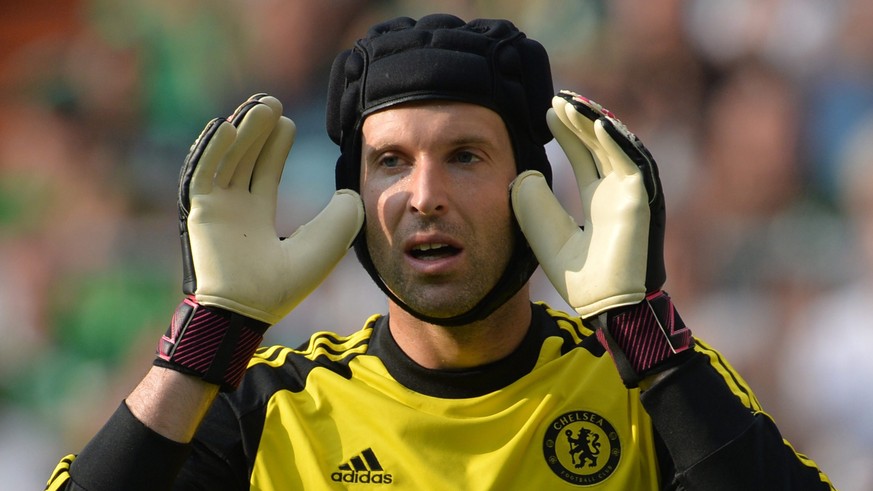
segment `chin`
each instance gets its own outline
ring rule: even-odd
[[[450,318],[467,312],[475,306],[477,302],[470,302],[470,298],[479,298],[482,296],[471,296],[465,295],[461,297],[456,296],[458,288],[453,288],[454,295],[446,298],[442,298],[437,294],[425,294],[425,298],[400,298],[404,303],[412,309],[419,313],[429,317],[442,318]]]

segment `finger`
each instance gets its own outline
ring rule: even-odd
[[[276,98],[272,96],[262,93],[252,95],[251,99],[259,102],[268,106],[276,113],[280,115],[283,113],[283,106],[281,102]]]
[[[280,117],[275,127],[269,136],[257,160],[251,179],[251,193],[260,194],[272,198],[276,196],[287,158],[295,139],[296,127],[291,119],[284,117]]]
[[[618,120],[611,118],[607,118],[602,121],[603,128],[636,166],[642,173],[648,195],[652,206],[663,207],[663,197],[658,168],[651,154],[638,138],[632,133]]]
[[[238,163],[231,182],[231,186],[236,186],[240,188],[250,190],[256,165],[266,148],[267,141],[274,132],[281,116],[282,106],[278,100],[270,96],[260,94],[252,97],[258,97],[258,102],[270,108],[273,112],[275,119],[271,122],[275,125],[271,127],[264,127],[262,132],[245,153]],[[283,164],[288,152],[286,151],[282,159]],[[278,176],[276,183],[278,187]],[[281,176],[281,167],[279,176]]]
[[[563,89],[558,92],[557,97],[562,98],[575,107],[577,111],[581,113],[593,122],[601,116],[604,115],[600,111],[601,106],[594,103],[587,98],[570,90]]]
[[[190,195],[205,194],[211,191],[214,177],[218,164],[234,141],[236,136],[236,128],[228,122],[220,118],[216,118],[209,123],[195,143],[182,171],[180,189],[184,190],[184,203],[187,209],[190,203]]]
[[[562,97],[555,96],[553,99],[553,106],[567,126],[577,134],[577,137],[581,139],[587,146],[592,147],[597,145],[597,139],[593,132],[593,123],[596,119],[590,119],[593,114],[589,108],[579,103]]]
[[[552,108],[555,112],[556,116],[562,121],[562,123],[572,130],[574,125],[567,119],[565,107],[569,104],[566,100],[557,96],[552,98],[551,104]]]
[[[181,170],[178,193],[178,203],[180,223],[180,238],[182,243],[183,259],[183,272],[182,291],[187,294],[193,294],[197,289],[197,279],[192,257],[190,237],[188,227],[188,219],[192,210],[192,197],[208,193],[212,190],[215,171],[217,164],[235,139],[236,130],[234,126],[222,118],[216,118],[209,122],[196,140],[192,146]]]
[[[548,109],[546,116],[547,123],[555,139],[567,156],[573,170],[580,191],[598,179],[599,175],[593,157],[588,148],[578,137],[560,118],[561,111],[557,112],[553,109]]]
[[[227,187],[231,179],[236,168],[237,160],[230,162],[226,162],[226,155],[222,159],[216,162],[215,171],[215,183],[222,187]],[[253,108],[258,105],[257,98],[260,94],[255,94],[237,107],[231,115],[225,119],[235,128],[239,128],[249,111]]]
[[[261,94],[255,94],[246,100],[237,107],[231,115],[227,117],[227,121],[238,127],[250,109],[258,105],[259,103],[257,99]]]
[[[238,106],[234,111],[227,119],[230,122],[238,127],[247,112],[247,111],[259,103],[261,98],[267,95],[264,93],[255,93]]]
[[[309,291],[300,292],[299,298],[303,298],[323,280],[335,265],[347,252],[359,232],[364,221],[364,213],[363,204],[358,193],[348,190],[340,190],[335,192],[333,197],[323,210],[311,221],[297,229],[290,237],[283,241],[282,245],[287,255],[293,256],[289,264],[299,265],[290,273],[295,279],[295,284]]]
[[[577,109],[571,104],[564,106],[567,114],[567,118],[574,127],[576,132],[589,149],[594,157],[594,161],[600,176],[606,176],[612,172],[609,153],[605,152],[594,131],[594,122],[589,119],[583,114],[579,113]]]
[[[595,133],[609,160],[612,164],[612,168],[621,175],[628,176],[639,174],[640,170],[627,154],[623,148],[618,144],[610,133],[604,128],[604,120],[598,120],[594,126]]]
[[[597,112],[589,105],[580,101],[587,100],[572,92],[562,90],[553,99],[553,106],[559,113],[564,121],[588,147],[592,149],[598,145],[597,139],[593,131],[593,122],[600,118],[600,113]]]
[[[233,122],[238,123],[236,140],[218,166],[215,181],[216,185],[225,188],[235,185],[248,188],[250,182],[252,169],[255,161],[278,118],[278,117],[269,106],[253,101],[233,117]]]
[[[525,171],[514,180],[511,189],[511,203],[519,226],[536,256],[545,269],[552,262],[547,259],[556,257],[564,246],[574,234],[581,233],[578,225],[561,205],[551,190],[541,173],[534,171]]]
[[[573,107],[578,114],[570,113],[568,117],[576,127],[583,131],[582,137],[591,148],[597,162],[602,171],[602,176],[612,172],[611,165],[611,156],[603,148],[594,130],[594,122],[608,120],[608,131],[623,134],[624,140],[617,141],[620,145],[625,143],[632,145],[631,141],[635,139],[613,113],[598,103],[580,94],[567,90],[560,90],[557,96],[567,101],[569,105]]]

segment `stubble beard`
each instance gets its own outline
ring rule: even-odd
[[[405,252],[398,247],[392,248],[383,234],[368,228],[366,232],[369,253],[375,267],[386,286],[403,302],[414,311],[429,317],[448,318],[462,314],[474,308],[486,294],[492,290],[507,267],[513,249],[504,245],[513,243],[511,231],[507,228],[499,232],[492,242],[484,245],[477,240],[465,241],[467,257],[465,271],[446,275],[421,275],[406,269]],[[426,230],[438,229],[456,237],[460,234],[453,227],[422,225],[419,229]]]

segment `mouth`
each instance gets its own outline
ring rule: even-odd
[[[434,243],[423,243],[414,245],[409,251],[409,255],[418,260],[430,261],[434,261],[451,257],[460,253],[460,249],[449,244],[436,242]]]

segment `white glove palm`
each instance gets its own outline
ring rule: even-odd
[[[547,276],[565,300],[585,319],[613,308],[640,303],[648,291],[654,291],[663,284],[663,202],[657,182],[657,170],[637,139],[625,129],[621,123],[598,105],[569,92],[561,92],[553,101],[553,108],[547,112],[547,121],[553,134],[572,164],[586,217],[581,228],[559,203],[540,173],[530,171],[520,174],[512,186],[512,204],[519,224]],[[650,234],[651,204],[658,214],[656,230]],[[624,139],[623,146],[616,142],[615,137]]]
[[[346,253],[363,223],[363,206],[357,193],[347,190],[339,190],[322,212],[287,239],[279,239],[275,226],[279,182],[296,132],[294,123],[282,115],[282,104],[272,96],[255,96],[240,107],[230,121],[216,119],[209,124],[192,147],[180,179],[179,202],[185,273],[184,292],[194,295],[199,304],[220,307],[271,324],[276,323],[317,287]]]

